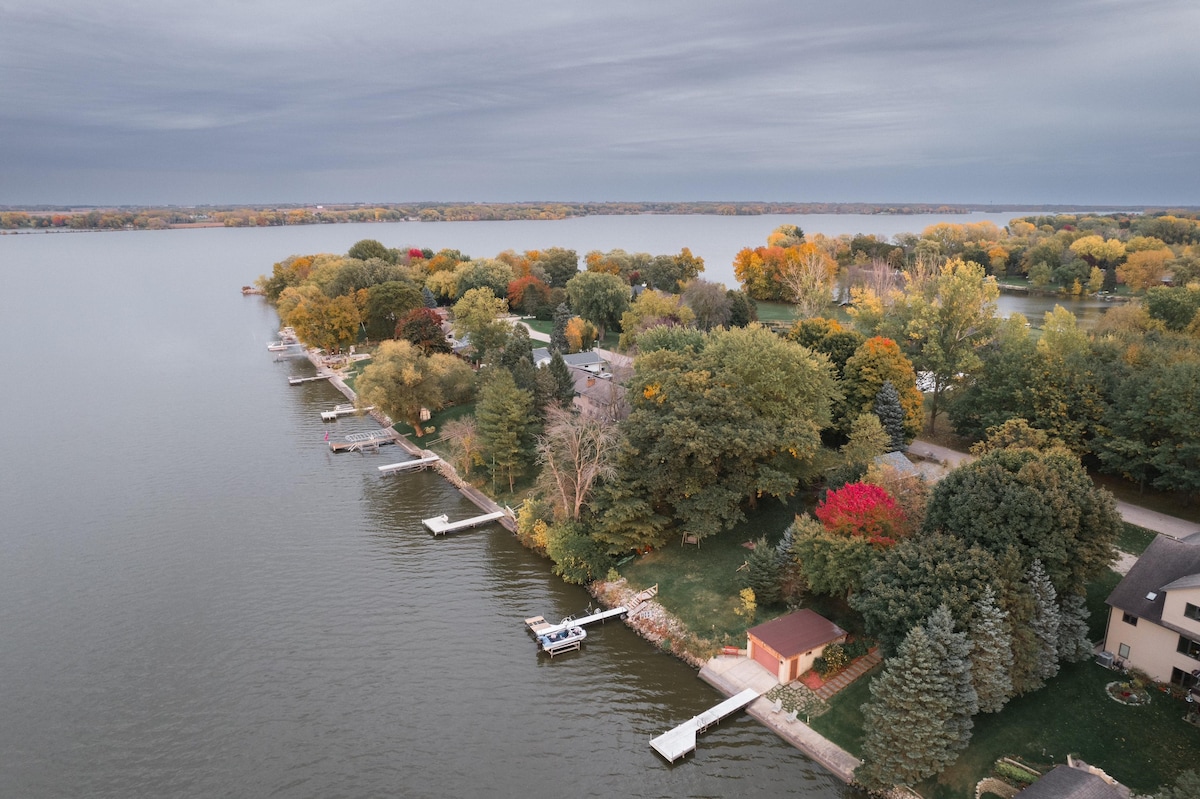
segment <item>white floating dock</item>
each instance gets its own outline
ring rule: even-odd
[[[329,411],[321,412],[321,417],[323,421],[332,421],[337,419],[341,416],[353,414],[359,410],[352,404],[340,404],[335,406],[333,410]],[[364,413],[375,409],[373,405],[362,409]]]
[[[504,510],[491,513],[455,522],[450,522],[446,514],[431,518],[422,520],[423,524],[435,535],[439,535],[466,529],[497,520],[505,516]]]
[[[758,698],[759,693],[750,687],[669,731],[651,740],[650,745],[664,758],[672,762],[696,749],[696,735],[703,732],[729,715],[743,708]]]
[[[605,621],[611,618],[619,617],[627,613],[628,609],[622,605],[609,610],[605,610],[579,619],[568,618],[557,624],[549,624],[543,617],[539,616],[525,619],[526,627],[537,636],[552,634],[571,627],[582,627],[592,623]]]
[[[380,472],[385,474],[404,471],[408,471],[426,468],[441,459],[435,455],[396,463],[384,465],[377,467]]]
[[[275,341],[267,344],[267,349],[274,352],[285,351],[293,347],[299,346],[299,341]]]

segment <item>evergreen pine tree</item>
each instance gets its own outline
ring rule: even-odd
[[[560,350],[555,349],[553,353],[548,369],[555,382],[555,390],[553,395],[562,407],[567,408],[571,406],[575,395],[574,381]]]
[[[476,408],[477,430],[485,462],[492,470],[493,479],[498,476],[506,479],[512,492],[517,477],[521,476],[533,461],[534,430],[536,423],[532,393],[518,389],[510,372],[496,368],[481,389]]]
[[[550,348],[559,352],[569,352],[569,345],[566,333],[568,323],[574,315],[566,303],[560,303],[555,309],[553,319],[553,326],[550,343]]]
[[[1079,662],[1089,659],[1093,653],[1093,647],[1090,640],[1087,622],[1090,615],[1083,596],[1071,594],[1062,599],[1060,610],[1060,622],[1058,640],[1058,654],[1061,659],[1070,662]]]
[[[972,682],[975,688],[980,711],[990,713],[1000,711],[1014,692],[1010,672],[1013,663],[1012,642],[1006,624],[1007,615],[998,605],[995,593],[989,586],[982,597],[974,603],[974,622],[970,630]]]
[[[1059,654],[1058,646],[1061,615],[1058,607],[1056,591],[1040,560],[1034,560],[1027,573],[1026,580],[1034,599],[1034,612],[1029,624],[1039,643],[1038,659],[1034,667],[1035,675],[1041,679],[1049,679],[1057,674]]]
[[[747,566],[744,586],[753,589],[758,605],[776,605],[782,601],[781,580],[781,561],[775,548],[769,545],[765,537],[755,542],[755,547],[746,561]]]
[[[870,790],[883,791],[894,785],[913,784],[938,772],[958,751],[951,748],[955,737],[946,733],[943,724],[954,716],[954,709],[948,705],[949,681],[943,676],[941,663],[935,655],[924,626],[914,626],[898,647],[896,656],[887,660],[881,674],[870,685],[872,701],[863,705],[865,737],[863,744],[863,763],[855,772],[856,779]]]
[[[965,632],[955,632],[954,620],[947,604],[941,604],[930,616],[924,625],[934,657],[941,663],[941,672],[946,680],[947,700],[953,714],[944,722],[944,729],[949,738],[949,759],[943,764],[948,766],[969,743],[973,726],[972,716],[978,712],[978,697],[972,682],[970,640]]]
[[[899,393],[891,381],[887,379],[876,394],[873,410],[891,441],[891,451],[903,451],[907,444],[905,428],[905,413],[900,401]]]
[[[431,290],[427,287],[422,287],[421,293],[424,307],[432,309],[437,308],[437,301],[435,296]]]

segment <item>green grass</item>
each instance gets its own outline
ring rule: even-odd
[[[551,335],[553,332],[553,320],[539,320],[538,319],[522,319],[532,330],[545,335]],[[604,338],[597,342],[597,347],[602,349],[611,350],[616,350],[619,339],[619,333],[608,329]],[[535,342],[535,346],[543,343]]]
[[[739,598],[744,573],[738,571],[751,552],[741,544],[765,535],[773,544],[803,507],[803,500],[797,496],[788,505],[768,498],[764,500],[759,509],[732,530],[703,540],[699,546],[682,545],[677,537],[662,548],[628,562],[618,570],[634,587],[643,588],[659,584],[658,601],[684,622],[694,634],[720,643],[741,644],[746,628],[780,615],[784,608],[759,608],[754,620],[747,620],[734,612],[741,606]]]
[[[796,307],[789,303],[761,301],[756,301],[758,320],[764,324],[772,322],[781,322],[790,324],[797,319]]]
[[[430,420],[424,425],[425,435],[417,437],[413,428],[404,421],[396,421],[394,426],[397,431],[403,434],[407,434],[414,443],[423,448],[430,448],[430,444],[443,436],[443,426],[450,421],[473,414],[475,409],[475,403],[450,406],[432,414]],[[439,449],[444,452],[444,448],[433,447]]]
[[[1015,756],[1024,761],[1048,768],[1073,754],[1102,769],[1138,793],[1151,793],[1163,784],[1173,782],[1179,772],[1192,767],[1200,756],[1200,730],[1182,720],[1187,708],[1186,703],[1159,692],[1152,692],[1152,702],[1145,707],[1128,707],[1108,699],[1103,688],[1118,675],[1090,662],[1063,665],[1061,673],[1041,690],[1011,701],[1001,713],[977,715],[971,744],[948,770],[917,788],[927,799],[956,799],[972,795],[973,785],[990,771],[993,761],[1002,756]]]
[[[1089,639],[1095,643],[1103,638],[1107,624],[1109,610],[1105,602],[1107,598],[1123,577],[1116,572],[1111,570],[1106,570],[1104,574],[1092,582],[1087,586],[1086,605],[1090,613],[1088,622],[1089,626]]]
[[[861,757],[864,734],[863,727],[864,721],[861,706],[871,700],[869,686],[871,682],[881,671],[881,666],[865,674],[829,700],[830,711],[810,721],[810,726],[828,739],[855,755]]]
[[[1136,555],[1141,555],[1157,535],[1154,532],[1126,522],[1121,533],[1118,537],[1116,544],[1118,549]]]

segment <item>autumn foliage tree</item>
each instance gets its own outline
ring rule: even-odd
[[[880,486],[864,483],[852,483],[827,494],[825,499],[814,509],[814,514],[831,533],[863,538],[876,545],[889,546],[909,533],[903,511],[889,494]]]

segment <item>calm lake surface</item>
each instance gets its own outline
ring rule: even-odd
[[[391,246],[455,247],[476,256],[546,246],[674,252],[687,245],[709,262],[707,277],[717,280],[741,246],[756,246],[783,220],[823,233],[917,231],[938,217],[659,217],[592,217],[564,222],[445,223],[0,236],[0,338],[9,347],[7,449],[0,468],[0,797],[729,796],[852,797],[855,793],[744,715],[735,716],[702,737],[695,757],[669,767],[650,750],[647,740],[721,699],[686,666],[654,649],[618,623],[598,628],[579,654],[540,659],[520,619],[578,612],[589,603],[584,590],[564,585],[499,526],[434,540],[419,525],[424,516],[470,514],[474,508],[433,473],[380,477],[376,468],[399,455],[331,455],[322,438],[372,428],[369,419],[322,423],[318,414],[343,398],[323,382],[289,388],[285,376],[308,365],[275,361],[265,348],[279,324],[271,308],[237,290],[289,253],[342,252],[360,238],[376,238]]]

